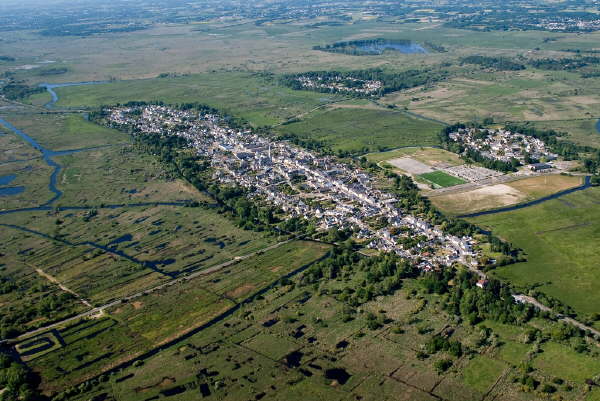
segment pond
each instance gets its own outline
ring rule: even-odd
[[[596,123],[595,128],[596,126],[596,130],[599,134],[600,132],[600,121],[599,119]]]
[[[396,51],[405,54],[419,54],[428,53],[427,50],[417,43],[411,42],[396,42],[391,41],[387,42],[382,42],[361,44],[356,46],[357,50],[362,51],[360,52],[376,55],[380,55],[387,51]]]
[[[0,176],[0,186],[4,186],[10,184],[16,177],[15,173],[10,175]]]
[[[15,195],[22,193],[25,189],[25,187],[23,186],[18,186],[14,187],[8,187],[0,188],[0,197],[10,196]]]

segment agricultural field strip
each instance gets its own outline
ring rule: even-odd
[[[183,277],[177,278],[148,289],[133,294],[100,306],[74,316],[41,328],[27,332],[16,338],[18,340],[23,340],[46,331],[63,325],[70,322],[83,318],[101,314],[104,310],[132,300],[148,294],[182,282],[193,280],[195,278],[213,273],[227,267],[254,256],[258,254],[272,250],[298,239],[299,238],[292,238],[269,246],[251,253],[241,256],[237,256],[228,261],[188,275]],[[7,342],[11,340],[1,340],[0,344]]]
[[[63,284],[57,279],[51,275],[40,268],[37,267],[27,263],[25,263],[33,269],[42,277],[46,279],[53,284],[57,286],[63,291],[69,293],[73,295],[85,305],[91,308],[94,306],[90,302],[74,291],[70,289]]]

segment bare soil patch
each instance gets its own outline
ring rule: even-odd
[[[419,175],[435,171],[431,167],[419,161],[406,157],[401,158],[393,159],[386,161],[391,165],[409,173],[413,175]]]
[[[528,198],[526,194],[508,185],[502,184],[497,184],[462,193],[445,195],[430,198],[433,204],[446,212],[455,213],[463,213],[472,212],[489,209],[516,204]]]

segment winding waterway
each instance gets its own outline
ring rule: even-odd
[[[57,84],[43,83],[38,86],[43,87],[48,91],[51,96],[52,100],[43,107],[52,108],[59,99],[58,94],[53,89],[64,87],[77,86],[92,85],[105,84],[110,81],[87,81],[85,82],[77,82],[65,83]]]
[[[0,118],[0,124],[20,137],[41,153],[42,158],[47,165],[53,169],[52,173],[49,180],[48,187],[53,194],[52,198],[46,202],[36,207],[2,211],[0,211],[0,215],[22,211],[48,210],[62,196],[62,192],[56,186],[58,176],[63,167],[52,158],[65,155],[95,149],[113,145],[108,145],[69,150],[61,151],[54,151],[46,148],[41,145],[31,137],[7,121]],[[583,185],[529,202],[503,208],[484,211],[457,216],[461,218],[467,218],[506,212],[532,206],[567,195],[574,192],[583,190],[590,187],[590,177],[585,177],[585,181]],[[54,89],[64,87],[105,84],[110,81],[86,81],[84,82],[74,82],[58,84],[43,83],[39,85],[46,88],[53,100],[44,106],[49,109],[53,107],[60,98]],[[129,206],[124,204],[112,205],[115,208]],[[597,121],[596,128],[600,134],[600,120]],[[16,193],[22,192],[25,188],[20,186]],[[166,202],[163,204],[179,204],[179,202]],[[427,118],[429,120],[438,122],[439,121]],[[8,193],[4,195],[11,195],[14,193]],[[423,118],[425,117],[416,115]]]

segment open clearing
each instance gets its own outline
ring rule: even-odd
[[[434,172],[435,170],[429,166],[419,161],[406,157],[394,159],[388,160],[387,159],[387,163],[409,174],[414,175],[418,175],[430,173]]]
[[[437,145],[439,141],[437,135],[442,126],[436,123],[411,117],[401,112],[382,109],[352,109],[332,108],[334,109],[320,110],[316,111],[300,121],[281,126],[277,128],[279,132],[298,135],[299,137],[321,141],[337,150],[361,152],[369,152],[403,146],[422,145]]]
[[[512,205],[549,195],[580,185],[582,181],[581,177],[554,174],[525,178],[503,184],[490,185],[464,192],[429,196],[431,202],[442,211],[453,214],[465,214]]]
[[[387,161],[391,159],[395,159],[405,157],[416,160],[433,167],[440,168],[445,168],[451,166],[456,166],[464,164],[464,161],[456,154],[443,149],[432,147],[408,147],[384,152],[372,153],[366,155],[367,159],[374,162]]]
[[[600,257],[600,249],[597,245],[600,240],[600,226],[588,223],[600,220],[600,188],[591,188],[584,191],[575,193],[534,206],[519,210],[468,219],[474,223],[487,228],[516,246],[526,250],[528,261],[497,269],[495,274],[519,286],[538,285],[536,289],[557,298],[585,316],[596,312],[600,303],[600,292],[593,290],[600,285],[600,275],[597,262]]]
[[[430,199],[433,204],[444,212],[458,214],[475,211],[484,210],[515,204],[527,199],[526,195],[520,191],[505,184],[498,184],[483,187],[471,191],[438,196],[431,196]]]

